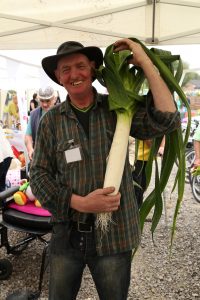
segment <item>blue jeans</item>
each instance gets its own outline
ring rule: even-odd
[[[50,273],[49,296],[49,300],[72,300],[76,299],[81,283],[83,272],[87,264],[92,275],[100,300],[126,300],[130,283],[131,263],[132,251],[127,252],[114,255],[101,256],[97,256],[95,246],[94,232],[86,233],[80,232],[73,228],[70,228],[68,224],[60,224],[54,226],[52,236],[50,247]]]

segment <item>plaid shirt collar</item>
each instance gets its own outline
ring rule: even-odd
[[[69,96],[67,96],[67,100],[63,102],[60,106],[60,113],[63,114],[71,115],[72,111],[71,105],[70,104],[70,100]],[[98,105],[102,103],[103,99],[103,97],[101,97],[101,93],[100,95],[94,87],[93,88],[94,96],[94,100],[95,104],[93,108],[91,109],[95,110],[98,106]]]

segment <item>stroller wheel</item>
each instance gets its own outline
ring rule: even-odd
[[[10,261],[6,259],[1,259],[0,262],[0,280],[5,280],[9,278],[12,273],[12,265]]]

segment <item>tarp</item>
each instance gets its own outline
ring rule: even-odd
[[[177,1],[173,0],[148,0],[144,1],[140,0],[81,0],[20,0],[1,0],[0,19],[0,49],[40,49],[44,48],[55,49],[63,42],[67,40],[77,40],[81,42],[85,45],[96,45],[100,47],[106,47],[117,39],[123,37],[136,37],[147,45],[200,44],[200,0]]]

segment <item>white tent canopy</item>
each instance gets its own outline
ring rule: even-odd
[[[56,49],[58,45],[67,40],[77,40],[81,42],[85,45],[96,45],[100,47],[106,47],[117,39],[123,37],[136,37],[147,45],[200,44],[200,0],[189,0],[185,1],[177,0],[148,0],[144,1],[140,0],[70,0],[18,0],[1,0],[0,25],[0,49]]]

